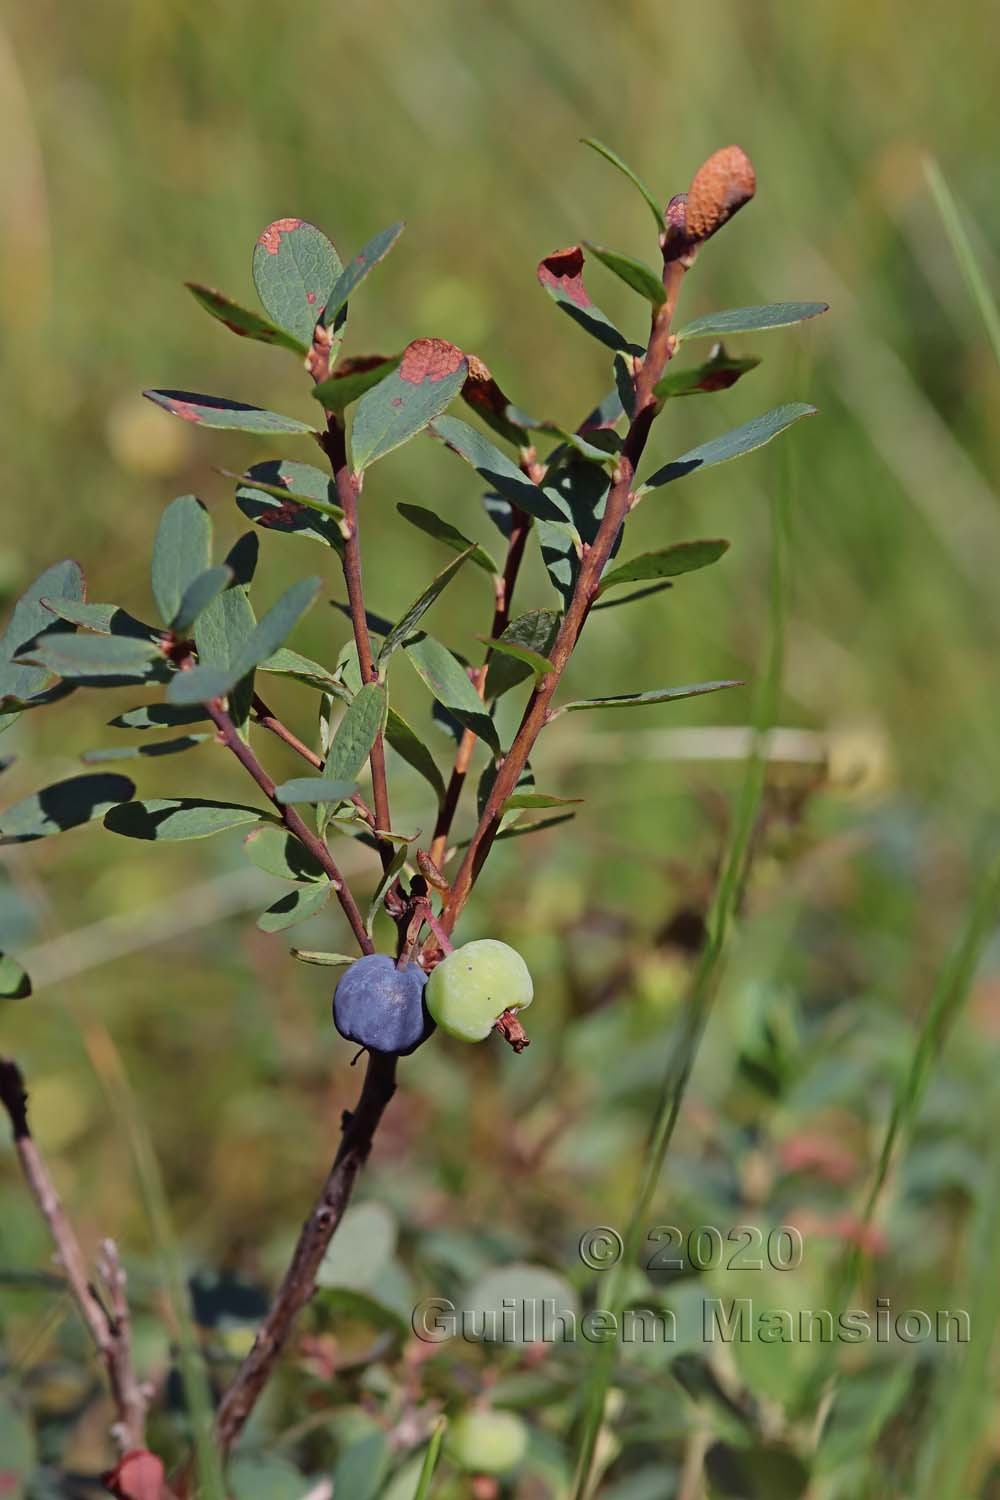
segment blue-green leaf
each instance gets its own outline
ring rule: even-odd
[[[302,615],[314,601],[321,587],[321,578],[312,577],[300,581],[285,592],[255,627],[226,668],[210,664],[179,673],[172,679],[168,693],[168,701],[177,704],[208,701],[225,695],[281,646]]]
[[[405,224],[401,220],[376,234],[349,263],[339,276],[327,300],[322,317],[325,327],[330,325],[358,286],[391,249],[405,228]]]
[[[313,434],[314,430],[310,425],[294,418],[226,398],[178,390],[162,389],[147,389],[143,395],[166,411],[190,423],[212,429],[232,429],[260,435],[289,434]]]
[[[183,736],[171,739],[140,743],[127,746],[86,751],[81,756],[81,760],[88,764],[96,764],[139,757],[155,758],[182,752],[212,739],[212,734],[203,733]]]
[[[562,616],[555,610],[537,609],[525,613],[509,623],[499,640],[493,643],[493,650],[501,654],[491,657],[484,690],[488,700],[497,698],[542,669],[541,664],[546,662],[545,671],[552,670],[547,656],[556,640]]]
[[[388,693],[381,683],[370,683],[363,686],[352,700],[338,726],[326,757],[323,775],[336,781],[353,782],[360,773],[378,737],[385,728],[388,709]]]
[[[730,544],[724,538],[675,543],[663,549],[643,554],[615,568],[603,576],[598,592],[598,598],[612,588],[631,583],[676,576],[709,566],[724,555]]]
[[[395,710],[389,707],[385,729],[385,738],[395,752],[425,779],[433,790],[439,803],[444,799],[446,789],[442,775],[431,753],[405,719]]]
[[[552,253],[539,263],[537,274],[540,284],[566,314],[590,335],[612,350],[642,353],[639,347],[631,343],[592,300],[585,288],[583,278],[584,255],[580,246],[572,246]]]
[[[467,359],[456,346],[439,339],[417,339],[404,350],[400,366],[361,398],[354,419],[351,436],[351,452],[354,471],[360,473],[372,463],[402,445],[442,413],[460,391],[468,373]]]
[[[712,393],[730,388],[745,374],[759,366],[761,361],[755,357],[739,358],[729,356],[721,343],[714,347],[708,360],[700,365],[677,370],[671,366],[667,374],[654,387],[654,394],[658,400],[663,400],[703,393]]]
[[[349,800],[358,790],[356,783],[324,776],[292,778],[276,787],[275,794],[281,803],[292,805],[300,804],[315,805],[322,803],[334,804]]]
[[[711,337],[719,338],[736,333],[762,331],[794,324],[807,320],[828,310],[828,304],[824,302],[789,302],[777,304],[736,308],[703,315],[679,329],[675,335],[678,344],[694,338]]]
[[[270,223],[260,235],[253,254],[252,269],[254,283],[263,307],[271,319],[305,349],[311,348],[315,326],[343,269],[335,248],[323,233],[312,224],[297,218],[285,218]]]
[[[662,277],[644,262],[621,253],[584,241],[587,250],[615,275],[657,308],[665,302],[666,294]]]
[[[352,357],[342,361],[327,380],[313,387],[311,394],[320,401],[326,411],[339,414],[373,387],[377,385],[399,366],[402,355],[389,357],[377,356]]]
[[[30,996],[32,988],[30,977],[21,965],[7,953],[0,951],[0,999],[18,999]]]
[[[207,667],[218,668],[227,678],[255,629],[256,619],[245,588],[230,588],[220,595],[199,615],[194,631],[200,666],[198,670]],[[235,724],[242,729],[248,721],[252,697],[252,677],[248,678],[229,693],[229,713]]]
[[[142,731],[151,729],[172,728],[205,721],[206,715],[200,706],[188,706],[180,708],[164,703],[153,703],[128,710],[109,721],[109,727]]]
[[[122,636],[149,641],[159,638],[161,632],[155,627],[147,625],[116,605],[84,602],[46,597],[42,601],[45,608],[63,620],[98,634]]]
[[[21,659],[45,667],[47,671],[65,678],[95,679],[104,677],[145,679],[153,662],[163,663],[162,655],[156,642],[130,637],[103,635],[61,634],[47,636],[37,646],[29,647]]]
[[[268,819],[268,815],[259,808],[225,802],[195,798],[155,799],[130,802],[123,801],[104,815],[104,825],[113,832],[134,839],[156,841],[178,841],[203,838],[232,828]]]
[[[642,494],[685,476],[691,472],[735,459],[764,445],[795,422],[816,412],[816,408],[804,403],[790,403],[781,406],[691,450],[654,473],[636,492]]]
[[[592,149],[608,161],[629,180],[638,191],[648,206],[661,233],[665,228],[664,215],[650,189],[632,168],[610,147],[595,138],[583,138],[581,143]]]
[[[309,346],[249,309],[245,308],[215,289],[193,282],[186,282],[186,286],[199,304],[212,316],[239,336],[264,343],[282,347],[299,354],[307,354]]]
[[[312,853],[292,834],[284,828],[270,823],[262,823],[247,834],[243,841],[244,853],[253,865],[267,873],[295,882],[311,882],[329,878]]]
[[[376,661],[380,669],[413,632],[421,619],[472,554],[473,549],[471,545],[437,574],[428,586],[410,605],[386,636]]]
[[[81,775],[56,783],[20,800],[0,813],[0,844],[22,843],[53,835],[101,817],[118,804],[125,805],[135,792],[134,783],[127,778],[109,773],[94,773]]]
[[[435,698],[456,719],[470,729],[496,752],[501,750],[496,728],[463,667],[448,649],[432,637],[423,634],[409,640],[404,649],[412,664]]]
[[[234,582],[233,570],[228,565],[219,565],[207,569],[192,581],[185,590],[176,615],[172,623],[172,629],[176,632],[186,632],[192,627],[197,619],[213,600]]]
[[[333,883],[327,880],[308,887],[296,887],[280,896],[258,919],[256,925],[262,932],[278,932],[297,924],[317,914],[326,904],[333,892]]]
[[[151,571],[152,592],[163,623],[169,627],[179,612],[185,592],[194,581],[211,567],[212,524],[205,506],[192,494],[177,498],[168,505],[161,516],[153,548]]]
[[[470,560],[489,574],[495,575],[498,571],[496,563],[485,548],[469,539],[459,530],[434,512],[423,507],[405,502],[397,504],[397,511],[415,527],[457,552],[464,552],[471,547]]]
[[[64,626],[48,607],[42,604],[42,599],[59,600],[68,604],[83,601],[85,589],[83,573],[78,564],[70,559],[53,565],[42,573],[17,601],[6,629],[0,639],[0,704],[6,698],[23,703],[44,689],[52,674],[45,668],[29,665],[15,660],[24,648],[44,635],[66,633]],[[0,726],[10,717],[5,714],[0,719]]]
[[[479,473],[481,477],[507,500],[528,514],[546,521],[564,525],[569,519],[568,511],[551,489],[537,485],[486,437],[460,419],[443,415],[432,424],[432,431]]]
[[[632,708],[693,697],[743,685],[739,680],[723,680],[671,688],[624,694],[584,700],[576,700],[562,705],[551,714],[552,719],[562,712],[587,711],[608,708]]]

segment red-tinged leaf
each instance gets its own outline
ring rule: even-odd
[[[375,235],[351,261],[339,276],[329,296],[323,314],[324,326],[329,327],[355,290],[379,262],[387,255],[405,228],[405,224],[401,220]]]
[[[120,1500],[163,1500],[165,1493],[165,1470],[161,1460],[146,1449],[134,1449],[125,1453],[115,1468],[102,1475],[102,1481],[107,1491]]]
[[[731,388],[743,375],[754,369],[760,364],[760,360],[754,357],[738,358],[728,355],[721,342],[713,349],[709,358],[703,364],[685,369],[670,369],[654,388],[654,394],[658,400],[662,400],[702,393],[711,393]]]
[[[632,345],[588,295],[583,280],[584,255],[580,246],[572,246],[552,253],[540,262],[537,272],[539,282],[561,309],[593,337],[613,350],[642,353],[637,347]]]
[[[512,404],[487,367],[477,356],[468,355],[469,373],[462,390],[462,398],[493,431],[519,448],[530,445],[530,429],[538,425]]]
[[[317,227],[299,218],[283,218],[269,224],[261,234],[253,252],[252,275],[263,307],[273,321],[307,349],[311,346],[315,329],[343,267],[334,246]]]
[[[214,429],[234,429],[256,434],[267,435],[279,433],[311,435],[314,431],[307,423],[270,411],[224,398],[182,391],[150,389],[142,393],[150,400],[172,414],[190,423]]]
[[[400,363],[401,355],[389,357],[374,355],[349,358],[342,361],[329,378],[313,388],[312,395],[330,412],[339,413],[390,374]]]
[[[238,336],[285,348],[295,353],[304,354],[308,352],[308,347],[276,325],[240,305],[216,290],[193,282],[186,282],[187,287],[199,305]]]
[[[417,339],[404,352],[399,366],[361,399],[354,420],[351,437],[352,461],[356,472],[361,472],[376,460],[400,446],[440,415],[461,390],[468,373],[467,359],[457,346],[440,339]]]

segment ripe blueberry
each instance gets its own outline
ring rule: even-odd
[[[448,954],[434,970],[427,985],[426,1000],[430,1014],[446,1033],[465,1041],[478,1041],[486,1038],[501,1015],[507,1010],[518,1011],[531,1004],[533,997],[532,980],[524,960],[513,948],[498,940],[483,939],[470,942]]]
[[[343,1037],[370,1050],[405,1055],[413,1052],[435,1029],[424,1006],[424,989],[428,977],[414,962],[398,970],[388,954],[372,954],[360,958],[347,968],[336,987],[333,1000],[333,1016],[336,1027]]]

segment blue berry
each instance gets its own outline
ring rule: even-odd
[[[383,953],[363,956],[346,969],[335,990],[333,1001],[333,1017],[337,1029],[344,1038],[370,1050],[401,1055],[412,1053],[433,1031],[434,1025],[425,1008],[423,994],[428,976],[413,962],[398,970],[390,956]]]

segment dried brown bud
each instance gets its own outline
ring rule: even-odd
[[[711,236],[754,195],[756,188],[755,171],[749,158],[741,148],[733,145],[716,152],[696,171],[687,195],[686,210],[686,230],[690,241],[699,242]]]
[[[449,882],[425,850],[418,850],[416,857],[418,867],[429,885],[440,891],[446,892],[450,890]]]

